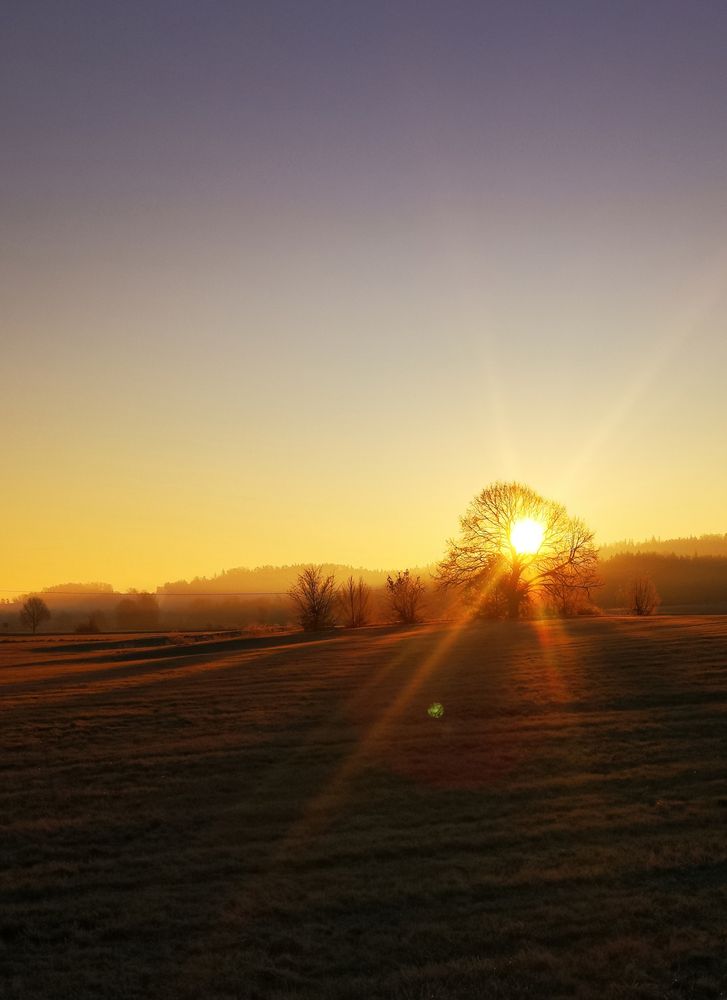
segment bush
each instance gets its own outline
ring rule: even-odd
[[[338,602],[346,628],[358,628],[369,623],[370,618],[369,609],[371,589],[360,576],[356,583],[351,575],[338,591]]]
[[[402,623],[411,624],[421,620],[421,607],[424,599],[425,587],[419,576],[412,578],[408,569],[403,572],[398,572],[394,580],[391,576],[387,576],[386,589],[386,594],[391,614],[394,620]]]
[[[333,575],[324,577],[320,567],[308,567],[298,576],[296,584],[289,590],[288,594],[295,607],[298,622],[305,631],[316,631],[331,627],[335,624],[334,612],[336,593],[335,579]]]
[[[661,602],[660,598],[653,580],[647,576],[643,575],[633,578],[629,583],[627,589],[627,606],[634,615],[647,616],[653,613]]]

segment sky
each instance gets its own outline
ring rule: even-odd
[[[438,560],[472,496],[495,480],[521,480],[586,520],[600,541],[727,531],[727,331],[727,5],[700,0],[585,3],[453,0],[66,1],[6,0],[0,9],[0,256],[2,419],[0,590],[29,590],[59,582],[100,580],[139,588],[241,565],[328,561],[394,569]]]

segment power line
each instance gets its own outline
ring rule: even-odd
[[[0,588],[0,593],[41,595],[45,597],[64,597],[68,596],[81,597],[128,597],[143,596],[166,597],[249,597],[272,596],[286,596],[288,591],[272,592],[162,592],[140,591],[128,593],[120,592],[91,592],[49,591],[14,588]]]

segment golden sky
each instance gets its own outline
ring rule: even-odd
[[[473,494],[496,479],[516,479],[561,502],[595,528],[600,541],[727,531],[727,457],[725,447],[727,148],[723,10],[666,4],[657,37],[646,11],[614,5],[599,13],[574,4],[534,7],[525,21],[507,4],[483,17],[481,5],[465,4],[455,20],[444,5],[425,5],[413,23],[397,5],[360,5],[351,23],[315,2],[293,23],[274,5],[211,13],[201,26],[191,4],[159,5],[160,25],[102,2],[81,29],[71,15],[20,13],[3,41],[10,97],[0,282],[3,304],[2,589],[34,589],[57,582],[97,580],[138,588],[240,565],[326,560],[391,569],[435,561]]]

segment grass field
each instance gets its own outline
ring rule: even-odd
[[[622,618],[368,630],[303,641],[298,637],[150,646],[102,636],[99,642],[43,638],[0,642],[0,996],[5,1000],[105,1000],[109,998],[261,998],[441,1000],[445,998],[714,998],[727,996],[727,617],[666,617],[640,621]],[[433,702],[444,706],[440,718],[427,713]]]

